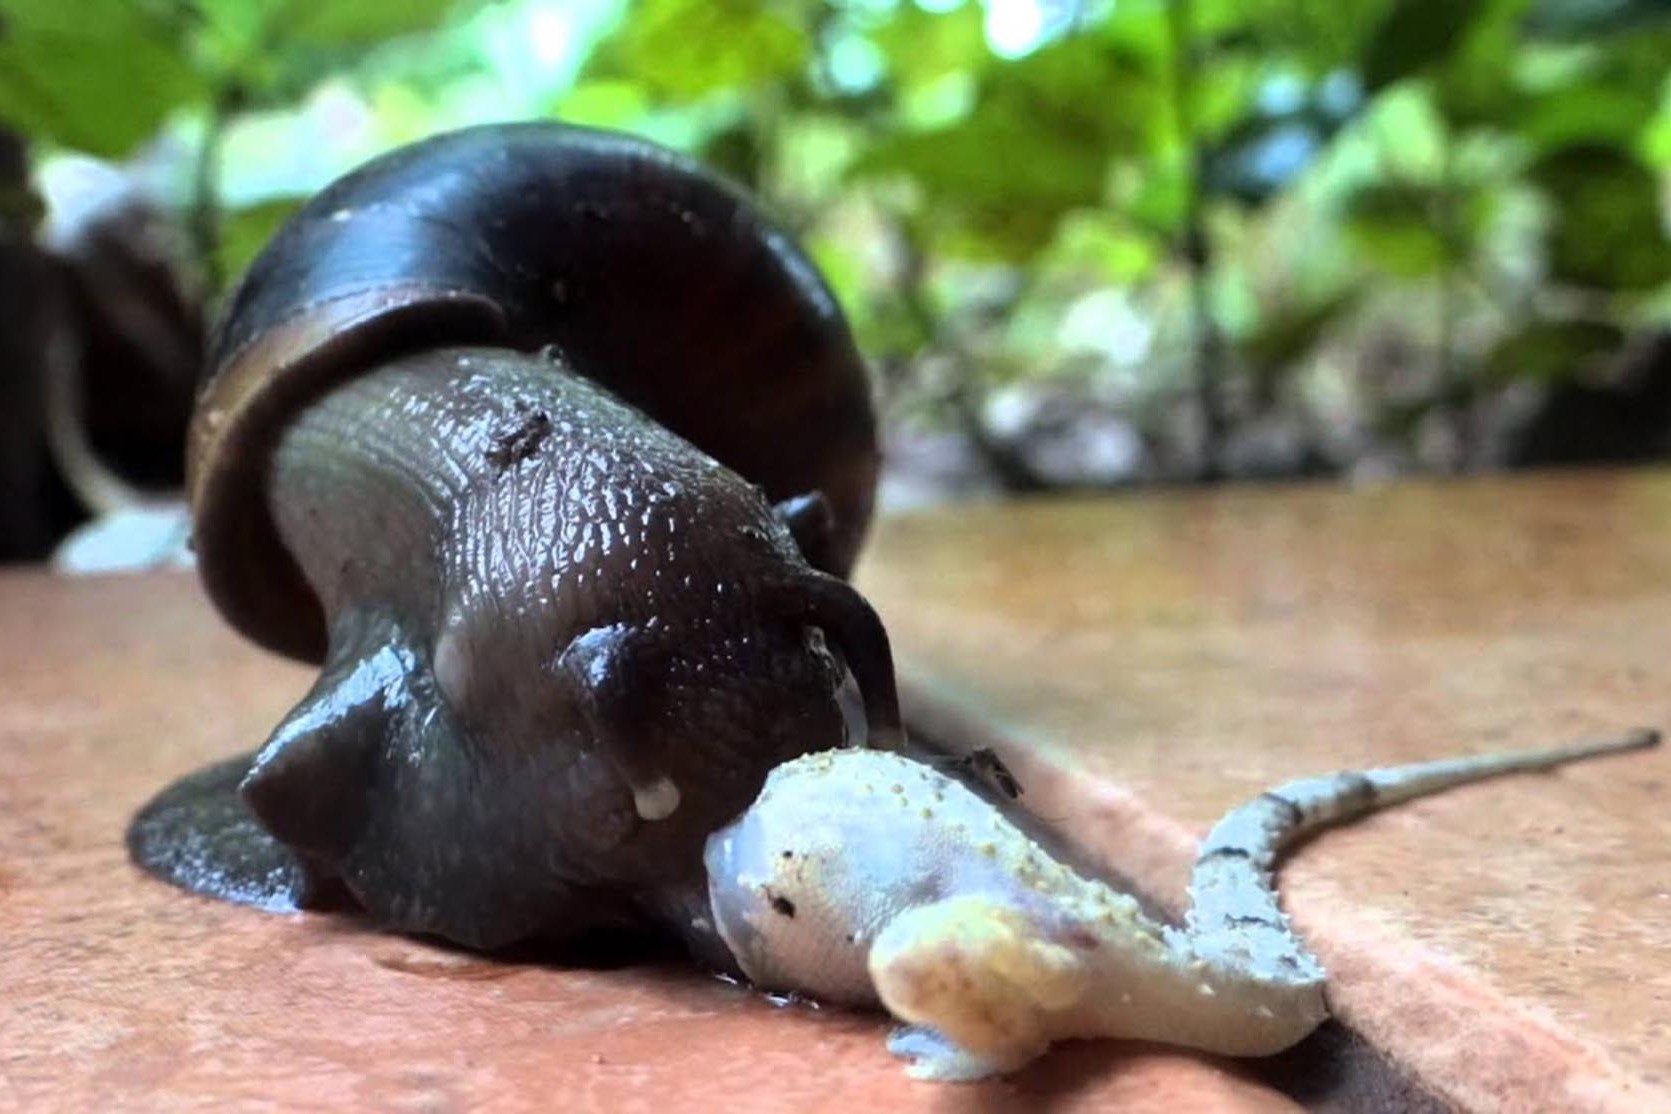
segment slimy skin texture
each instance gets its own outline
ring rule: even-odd
[[[718,944],[686,907],[701,905],[705,838],[754,799],[770,767],[807,751],[842,745],[848,727],[837,698],[844,663],[853,673],[880,735],[898,721],[885,631],[854,590],[804,561],[793,511],[775,510],[758,487],[568,367],[559,356],[462,347],[415,353],[340,385],[293,420],[276,449],[270,479],[273,521],[327,615],[330,644],[318,681],[254,756],[171,788],[140,812],[129,837],[134,859],[159,876],[195,891],[272,908],[301,907],[340,887],[381,925],[487,949],[646,924],[673,932],[702,956]]]
[[[1276,900],[1270,873],[1280,848],[1313,830],[1471,780],[1657,744],[1658,734],[1643,731],[1609,742],[1333,775],[1290,782],[1230,812],[1205,839],[1192,879],[1192,908],[1181,928],[1156,923],[1131,898],[1056,861],[987,802],[943,773],[896,753],[853,749],[807,755],[775,768],[751,809],[709,839],[705,859],[716,928],[744,973],[762,988],[801,992],[825,1001],[884,1008],[905,1024],[888,1043],[920,1079],[971,1080],[1018,1069],[1060,1039],[1105,1037],[1143,1039],[1236,1056],[1273,1055],[1302,1039],[1327,1017],[1324,970],[1292,931]]]

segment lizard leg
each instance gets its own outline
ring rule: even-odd
[[[885,1008],[909,1026],[890,1043],[890,1050],[914,1058],[913,1075],[940,1079],[971,1078],[1013,1070],[1041,1054],[1052,1040],[1051,1020],[1078,1001],[1084,986],[1085,965],[1071,949],[1039,936],[1032,917],[1005,901],[983,896],[960,896],[909,909],[893,919],[875,940],[867,960],[870,977]]]
[[[888,1038],[887,1049],[897,1058],[907,1062],[906,1072],[913,1078],[944,1082],[973,1082],[1012,1072],[1023,1066],[1033,1058],[1033,1053],[1007,1058],[993,1058],[970,1052],[929,1026],[909,1025],[895,1028]]]

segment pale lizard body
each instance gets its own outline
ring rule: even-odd
[[[854,749],[810,755],[774,769],[755,804],[707,844],[710,896],[719,930],[747,976],[759,986],[857,1005],[880,1005],[907,1024],[889,1043],[920,1077],[967,1080],[1018,1068],[1060,1038],[1131,1037],[1234,1055],[1270,1055],[1304,1038],[1327,1016],[1322,968],[1292,931],[1276,900],[1270,874],[1278,852],[1300,835],[1401,800],[1512,770],[1538,769],[1601,753],[1655,744],[1658,735],[1643,731],[1619,741],[1556,750],[1461,759],[1293,781],[1230,812],[1204,840],[1192,881],[1192,906],[1181,929],[1156,923],[1128,896],[1076,873],[1049,856],[990,804],[931,767],[890,752]]]

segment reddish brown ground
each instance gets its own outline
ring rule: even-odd
[[[966,1089],[910,1083],[882,1050],[880,1021],[773,1006],[695,973],[665,967],[586,972],[490,961],[368,931],[340,917],[273,917],[181,895],[132,871],[120,846],[125,817],[170,776],[254,743],[307,684],[307,673],[241,644],[210,612],[189,575],[64,582],[26,571],[0,578],[0,1110],[262,1106],[429,1110],[991,1110],[1254,1111],[1295,1109],[1291,1100],[1225,1064],[1117,1045],[1064,1047],[1014,1081]],[[1178,902],[1192,837],[1235,800],[1289,775],[1503,746],[1541,744],[1639,723],[1671,723],[1671,476],[1646,474],[1401,487],[1371,494],[1287,488],[946,511],[882,524],[861,577],[895,635],[919,718],[942,733],[997,744],[1020,773],[1033,809],[1165,904]],[[1301,1062],[1301,1077],[1394,1073],[1472,1110],[1671,1109],[1671,755],[1656,752],[1460,790],[1316,840],[1283,876],[1291,907],[1336,978],[1335,1007],[1379,1052],[1380,1065]]]

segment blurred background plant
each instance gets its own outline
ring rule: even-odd
[[[1405,472],[1650,459],[1671,452],[1671,247],[1665,218],[1671,151],[1671,0],[76,0],[0,0],[0,287],[9,320],[0,345],[0,537],[11,556],[36,555],[80,514],[134,503],[179,481],[179,439],[206,315],[282,218],[328,179],[377,152],[439,130],[490,120],[547,117],[638,132],[700,156],[758,192],[821,263],[878,370],[893,465],[884,497],[898,505],[947,495],[1319,475],[1364,479]],[[31,494],[35,520],[15,520]]]

